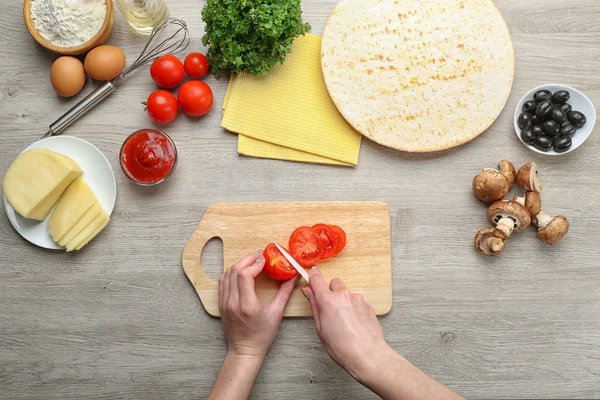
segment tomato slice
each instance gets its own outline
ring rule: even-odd
[[[321,257],[322,261],[331,257],[337,253],[335,253],[337,246],[337,236],[330,226],[325,224],[317,224],[312,227],[312,229],[317,235],[320,239],[323,244],[322,248],[323,252]]]
[[[341,228],[339,226],[333,225],[329,225],[329,226],[333,231],[336,235],[337,241],[337,245],[335,250],[334,255],[338,254],[343,250],[346,245],[346,240],[347,240],[345,231]]]
[[[265,272],[273,278],[279,280],[288,280],[298,275],[296,270],[287,260],[275,245],[274,243],[268,244],[263,253],[265,260],[265,266],[264,268]]]
[[[311,227],[303,226],[296,229],[292,234],[289,241],[289,247],[291,251],[291,254],[298,263],[304,267],[311,267],[321,260],[324,245],[319,237]]]

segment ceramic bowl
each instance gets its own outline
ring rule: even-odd
[[[523,144],[531,150],[541,154],[557,156],[567,154],[573,151],[579,147],[585,142],[592,132],[596,121],[596,111],[592,103],[589,98],[579,91],[571,87],[560,84],[547,84],[535,88],[528,92],[519,102],[514,115],[514,124],[516,135]],[[520,134],[521,130],[518,125],[518,118],[522,111],[523,104],[527,101],[532,100],[534,93],[543,89],[549,90],[553,93],[559,90],[567,90],[570,94],[570,100],[567,102],[572,105],[572,109],[582,112],[586,116],[587,122],[583,127],[578,129],[572,140],[572,145],[570,149],[562,153],[556,153],[553,149],[545,152],[538,149],[522,141]]]

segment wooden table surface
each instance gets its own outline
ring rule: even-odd
[[[350,200],[380,200],[390,205],[392,222],[394,302],[392,312],[381,320],[388,342],[418,367],[469,398],[600,398],[600,193],[600,140],[599,127],[581,149],[562,157],[540,156],[521,145],[514,133],[511,120],[518,99],[530,89],[544,83],[565,83],[581,90],[600,106],[600,4],[597,0],[528,2],[520,0],[496,1],[511,31],[518,63],[513,90],[505,110],[490,129],[471,143],[439,154],[413,155],[387,149],[364,139],[358,168],[353,169],[238,157],[235,137],[220,128],[220,107],[228,80],[206,79],[215,92],[215,106],[209,115],[197,121],[181,116],[165,129],[174,138],[180,153],[178,169],[170,180],[155,188],[141,188],[129,182],[119,169],[118,152],[124,138],[136,129],[152,126],[140,103],[154,88],[145,67],[129,78],[113,95],[67,131],[96,145],[109,158],[118,180],[118,201],[109,227],[80,254],[46,252],[27,243],[13,230],[3,211],[0,215],[0,398],[124,398],[128,399],[203,398],[210,390],[226,350],[219,319],[208,317],[181,268],[181,251],[207,207],[215,202]],[[43,134],[50,123],[78,99],[58,99],[49,83],[49,67],[56,56],[39,47],[26,32],[20,1],[0,0],[3,12],[0,27],[2,58],[0,65],[0,170],[3,175],[17,154]],[[503,157],[518,165],[536,160],[545,186],[543,197],[548,212],[568,216],[572,231],[554,248],[538,243],[533,229],[515,236],[502,257],[486,260],[475,251],[471,242],[478,229],[487,226],[484,206],[471,194],[471,179],[481,167],[492,167]],[[311,319],[285,319],[255,385],[252,399],[365,399],[375,397],[334,364],[323,350]],[[190,50],[202,50],[201,1],[168,0],[172,15],[186,19],[192,35]],[[130,33],[122,16],[117,11],[114,31],[108,42],[121,47],[132,61],[145,42]],[[320,35],[336,0],[303,0],[304,17]],[[220,250],[217,241],[203,255],[214,280],[218,277]],[[83,93],[89,92],[95,84],[87,83]]]

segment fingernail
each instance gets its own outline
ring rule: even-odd
[[[301,290],[302,293],[307,300],[311,299],[310,298],[310,296],[307,290],[303,287]]]
[[[259,263],[262,262],[262,261],[264,258],[263,254],[262,256],[261,254],[255,261],[255,263]]]
[[[315,270],[318,268],[316,266],[312,266],[311,269],[311,270]]]
[[[260,249],[256,251],[255,254],[259,254],[263,252],[264,251]]]

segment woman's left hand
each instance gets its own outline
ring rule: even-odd
[[[273,301],[267,305],[261,305],[254,289],[255,277],[264,269],[265,261],[261,251],[251,254],[239,261],[230,268],[218,280],[219,305],[223,329],[228,342],[229,352],[239,356],[245,356],[264,357],[276,336],[280,322],[283,316],[284,309],[295,286],[296,278],[282,283]]]

